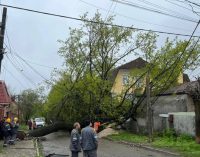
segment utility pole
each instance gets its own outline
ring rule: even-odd
[[[4,41],[4,37],[6,25],[6,20],[7,12],[7,8],[4,7],[3,9],[2,20],[1,24],[0,28],[1,26],[0,37],[0,73],[1,71],[1,66],[4,53],[4,45],[3,47]]]
[[[153,141],[152,140],[152,135],[151,126],[152,128],[151,119],[152,119],[151,116],[151,109],[150,94],[150,73],[148,70],[146,78],[146,96],[147,110],[146,124],[147,124],[148,139],[149,142]]]
[[[146,123],[148,135],[148,142],[152,142],[153,140],[153,112],[151,104],[151,94],[150,79],[150,69],[148,69],[148,71],[146,75],[146,100],[147,108]],[[146,61],[148,61],[148,57],[146,53]]]

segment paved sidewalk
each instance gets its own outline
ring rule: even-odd
[[[36,157],[36,148],[35,150],[33,140],[23,140],[25,141],[20,141],[16,142],[16,145],[9,145],[8,147],[4,148],[2,148],[2,152],[0,153],[0,157]],[[0,147],[2,147],[3,143],[4,142],[0,141]]]

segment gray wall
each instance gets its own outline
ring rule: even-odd
[[[180,113],[169,113],[172,114],[174,117],[174,128],[177,133],[186,134],[190,135],[195,136],[195,113],[193,112],[182,112]]]
[[[165,129],[166,129],[166,123],[168,122],[158,115],[161,114],[167,114],[171,112],[193,112],[194,110],[194,106],[192,98],[186,94],[182,94],[184,95],[176,95],[160,96],[156,102],[153,106],[154,113],[154,130],[157,131],[161,131]],[[144,116],[145,114],[141,115],[139,114],[137,118],[137,122],[131,121],[129,126],[129,130],[132,129],[130,130],[134,132],[145,133],[146,131],[146,116]],[[146,112],[145,110],[146,106],[144,105],[144,113]],[[130,126],[131,124],[131,128]]]
[[[174,95],[164,96],[160,96],[157,101],[153,106],[154,114],[154,130],[159,131],[163,130],[163,121],[161,117],[159,117],[159,114],[167,114],[171,112],[189,112],[194,111],[194,107],[192,98],[186,94],[182,95]]]

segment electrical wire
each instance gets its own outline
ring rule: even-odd
[[[112,11],[112,13],[121,17],[123,17],[127,19],[131,20],[135,22],[136,21],[141,23],[145,23],[151,25],[162,27],[167,28],[180,30],[187,31],[192,31],[190,30],[189,30],[182,28],[169,26],[155,23],[139,19],[124,15],[125,14],[121,14],[117,12]],[[108,12],[109,10],[98,6],[94,4],[87,2],[83,0],[78,0],[81,2],[92,7],[94,7],[101,10],[105,12]],[[117,4],[116,2],[116,4],[115,7]]]
[[[164,0],[166,1],[181,8],[188,10],[192,12],[192,10],[186,7],[176,3],[172,0]]]
[[[31,64],[37,65],[38,66],[47,68],[52,69],[56,69],[58,68],[54,67],[42,64],[34,62],[31,61],[22,57],[21,56],[22,59]]]
[[[3,65],[4,70],[8,72],[20,85],[24,88],[26,88],[22,82],[10,71]]]
[[[192,18],[184,14],[181,14],[179,12],[172,10],[168,8],[166,8],[160,5],[150,2],[146,0],[136,0],[138,1],[148,5],[151,6],[155,7],[157,9],[158,8],[166,11],[170,13],[180,14],[178,15],[176,16],[181,16],[186,17],[190,19],[192,19]]]
[[[13,55],[17,56],[20,60],[21,60],[27,65],[37,74],[45,80],[46,81],[50,81],[47,79],[41,74],[33,67],[23,58],[16,53],[17,52],[13,53],[11,53],[15,51],[12,51],[12,49],[9,37],[6,29],[6,35],[9,45],[10,54],[11,54],[14,60],[16,60],[19,65],[21,64],[18,62],[18,61]],[[44,65],[39,65],[40,66],[42,66],[49,67]],[[22,67],[24,67],[23,65]]]
[[[22,59],[32,64],[37,65],[43,67],[54,69],[56,69],[56,67],[52,67],[52,66],[45,65],[30,61],[21,57]],[[9,47],[7,46],[8,45],[4,43],[4,44],[7,48],[8,50],[9,48],[11,52],[12,52],[12,48],[10,40],[8,35],[7,28],[5,34],[6,32],[6,36]],[[21,68],[22,70],[24,66],[19,64],[21,63],[16,59],[15,59],[17,62],[17,63]],[[14,58],[13,54],[14,56],[15,54],[16,53],[11,53],[13,59],[14,59]]]
[[[152,8],[148,8],[134,3],[127,1],[113,0],[113,1],[123,4],[134,7],[140,9],[150,12],[156,13],[171,17],[181,20],[182,20],[195,23],[199,21],[191,19],[190,19],[183,17],[182,17],[175,15],[160,11],[161,10],[157,10]]]
[[[14,63],[8,56],[6,53],[6,56],[15,69],[25,78],[27,78],[25,79],[29,81],[29,83],[30,83],[36,87],[36,84],[28,77],[21,71],[22,70],[18,68]]]
[[[198,7],[200,7],[200,4],[193,2],[189,0],[185,0],[185,1],[194,5]]]
[[[40,11],[24,8],[8,5],[2,4],[1,4],[0,5],[0,6],[4,6],[10,8],[21,10],[37,13],[46,15],[58,17],[63,18],[74,20],[85,22],[87,22],[99,24],[110,26],[116,27],[129,29],[134,30],[141,31],[145,31],[149,32],[150,31],[155,33],[164,34],[172,35],[189,37],[191,35],[187,34],[176,33],[170,32],[160,31],[148,29],[139,28],[128,26],[119,25],[115,24],[100,22],[95,21],[91,20],[84,19],[68,16],[56,14],[51,13],[47,12]],[[195,37],[200,37],[198,36],[192,36]]]
[[[14,50],[10,48],[12,47],[9,39],[9,37],[7,34],[8,42],[9,40],[10,49],[7,45],[6,47],[9,51],[9,55],[10,53],[13,58],[14,59],[12,60],[11,59],[7,56],[9,60],[13,66],[17,64],[16,63],[15,64],[13,60],[18,60],[14,57],[14,55],[24,62],[28,67],[38,75],[44,79],[47,84],[52,85],[54,85],[50,82],[51,81],[47,79],[39,72],[33,67],[24,59],[20,56],[19,57],[18,53],[13,51]],[[17,66],[14,67],[17,68],[18,72],[20,72],[29,82],[34,83],[35,86],[35,83],[29,78],[24,74],[21,72],[24,70],[20,70]],[[59,92],[63,92],[61,88],[59,87],[55,87],[53,88]],[[42,66],[44,66],[43,64]]]
[[[49,82],[49,80],[45,77],[33,67],[25,60],[16,53],[15,53],[18,58],[22,60],[25,64],[31,68],[32,70],[33,71],[37,74],[47,82]]]

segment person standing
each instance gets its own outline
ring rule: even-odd
[[[18,118],[16,117],[15,117],[11,124],[12,126],[12,136],[10,142],[10,144],[15,144],[17,134],[19,126]]]
[[[3,124],[5,120],[1,118],[0,121],[0,139],[3,138]]]
[[[97,134],[99,129],[99,128],[101,124],[99,123],[101,122],[98,121],[94,122],[94,128],[96,132]]]
[[[3,126],[3,130],[4,142],[3,146],[6,147],[7,147],[7,146],[9,143],[9,141],[11,137],[11,126],[10,122],[11,122],[10,118],[8,118],[4,121]]]
[[[80,139],[81,141],[79,132],[80,128],[80,124],[77,122],[75,123],[74,124],[74,128],[71,132],[71,135],[70,148],[72,155],[72,157],[78,157],[79,152],[81,152],[81,148],[80,141]]]
[[[87,125],[86,127],[82,129],[81,134],[81,144],[83,151],[83,157],[97,157],[97,155],[98,141],[96,131],[91,127],[92,125],[91,121],[86,121],[86,125]]]
[[[33,119],[32,128],[33,130],[37,129],[36,121],[34,120]]]
[[[32,130],[32,120],[28,120],[28,122],[27,122],[29,130]]]

